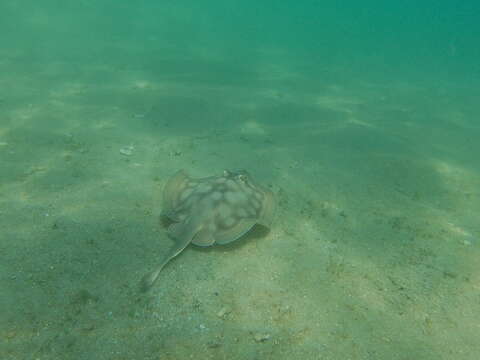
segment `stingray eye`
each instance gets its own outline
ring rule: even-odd
[[[239,174],[238,177],[239,180],[245,183],[249,180],[248,179],[247,175],[243,174]]]
[[[232,173],[228,170],[224,170],[223,172],[223,176],[225,177],[229,177],[231,174]]]

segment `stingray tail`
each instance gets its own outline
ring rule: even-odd
[[[160,272],[163,267],[163,264],[162,266],[146,274],[142,279],[140,285],[140,290],[143,292],[147,292],[153,285],[158,278]]]
[[[184,239],[176,244],[170,251],[159,266],[154,270],[146,274],[142,279],[140,285],[140,291],[144,292],[148,291],[153,285],[157,279],[160,273],[163,268],[169,261],[180,253],[190,242],[195,232],[191,229],[186,229],[191,233],[180,233],[179,238]],[[172,234],[173,230],[179,230],[185,231],[185,229],[177,228],[177,224],[173,224],[169,229]]]

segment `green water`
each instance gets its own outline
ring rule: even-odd
[[[478,96],[480,86],[479,5],[469,2],[308,1],[289,2],[267,1],[24,1],[2,0],[0,7],[0,359],[304,359],[475,360],[480,358],[480,268],[480,108]],[[138,291],[139,280],[167,254],[173,242],[160,218],[162,189],[168,178],[181,168],[195,177],[218,175],[225,169],[248,169],[254,179],[274,191],[277,204],[276,218],[269,232],[255,230],[232,245],[202,248],[191,245],[165,268],[155,286],[146,295]]]

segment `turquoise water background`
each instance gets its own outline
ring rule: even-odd
[[[480,318],[480,189],[480,44],[479,5],[472,1],[294,1],[52,1],[1,1],[0,8],[0,359],[377,359],[474,360],[480,357],[478,341]],[[277,202],[276,218],[270,230],[254,228],[247,236],[230,245],[205,248],[190,246],[165,268],[154,288],[144,295],[137,287],[142,276],[156,266],[173,244],[160,220],[162,189],[169,177],[181,168],[196,178],[221,174],[224,169],[247,169],[257,181],[273,191]]]

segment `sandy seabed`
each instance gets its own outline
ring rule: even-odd
[[[166,78],[149,79],[146,73],[92,65],[91,73],[104,73],[107,81],[76,77],[58,63],[34,79],[21,67],[7,76],[0,100],[0,265],[1,283],[0,359],[423,359],[478,359],[479,309],[480,170],[474,154],[479,154],[478,106],[448,101],[450,89],[440,94],[425,85],[391,84],[388,88],[378,84],[352,81],[324,82],[302,92],[302,78],[296,78],[299,90],[291,91],[282,78],[261,82],[224,84]],[[161,188],[170,174],[183,168],[196,177],[218,174],[224,169],[247,169],[258,181],[272,188],[278,203],[276,219],[270,232],[256,228],[243,239],[227,246],[208,248],[189,247],[163,270],[155,287],[147,295],[138,292],[139,279],[156,265],[172,244],[159,220]]]

